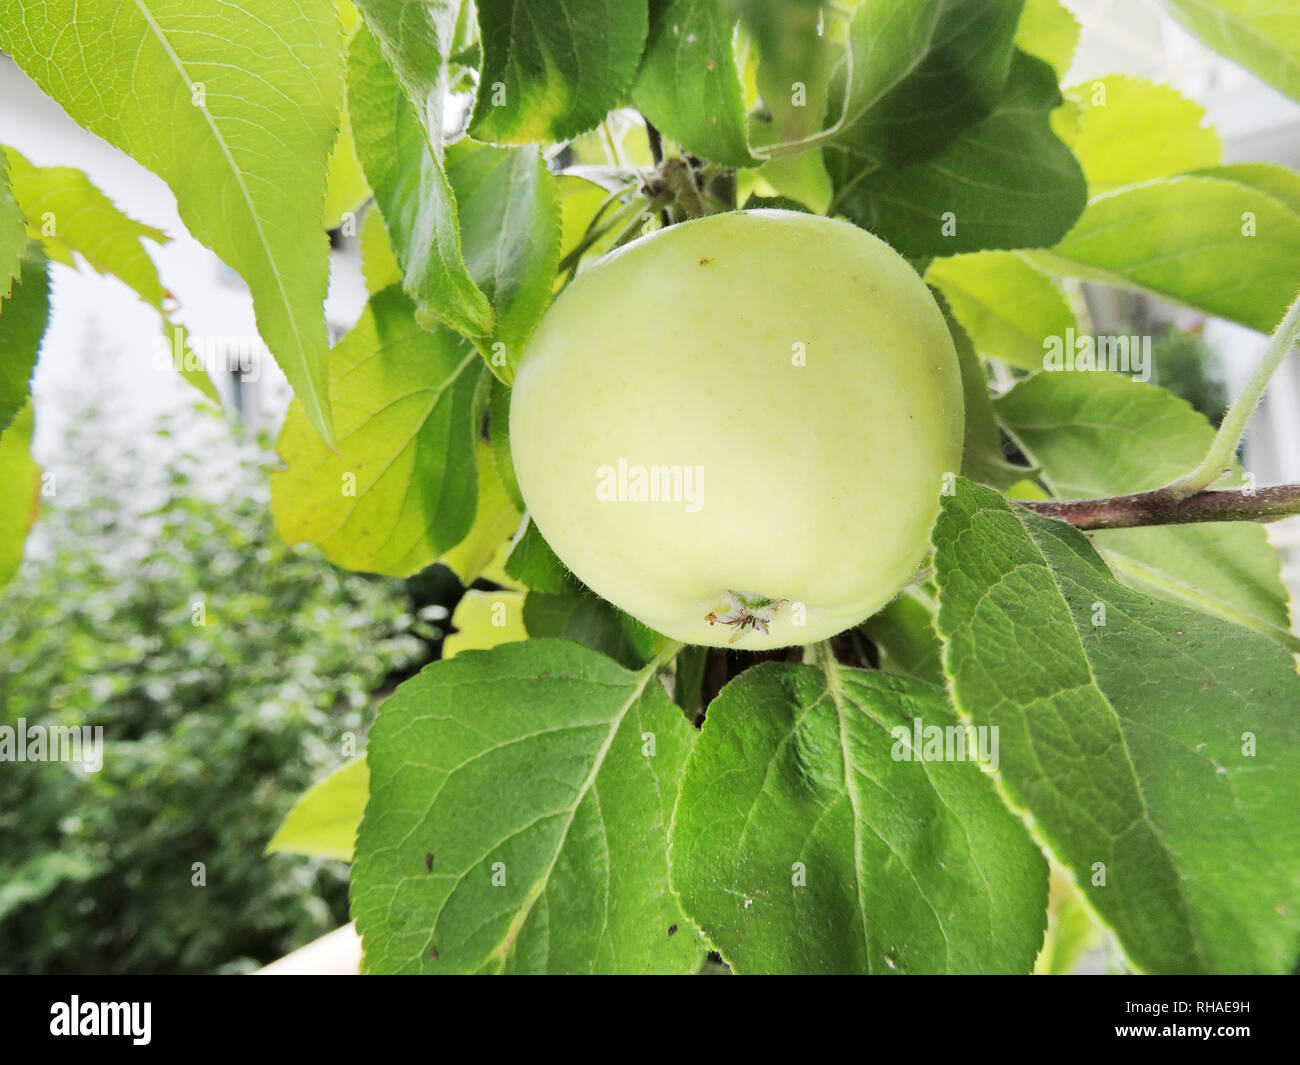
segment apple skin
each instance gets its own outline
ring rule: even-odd
[[[510,435],[519,487],[539,530],[561,560],[594,591],[659,632],[682,642],[756,650],[819,641],[863,621],[895,596],[923,559],[938,510],[943,475],[961,469],[964,411],[958,360],[942,314],[917,272],[885,243],[852,224],[798,212],[762,210],[712,215],[654,232],[614,252],[578,276],[545,314],[520,360],[511,400]],[[610,473],[622,458],[629,466],[703,469],[697,510],[685,502],[609,499]],[[744,624],[728,603],[727,592],[785,602]]]

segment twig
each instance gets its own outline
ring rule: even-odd
[[[1114,529],[1175,524],[1233,521],[1269,522],[1300,513],[1300,484],[1287,484],[1248,490],[1203,491],[1187,497],[1179,497],[1167,488],[1107,498],[1059,501],[1016,501],[1022,506],[1039,514],[1065,521],[1082,530]]]

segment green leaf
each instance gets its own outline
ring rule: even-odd
[[[359,28],[350,47],[348,66],[348,106],[357,154],[374,195],[393,251],[402,269],[404,289],[416,300],[425,320],[442,322],[466,336],[481,337],[491,334],[494,316],[488,299],[471,278],[463,260],[459,218],[455,196],[445,172],[440,133],[432,138],[406,97],[375,36]],[[419,12],[425,6],[406,4],[401,10]]]
[[[292,385],[310,424],[329,442],[333,437],[327,390],[328,341],[323,309],[329,274],[328,243],[321,223],[325,189],[325,164],[336,136],[341,84],[341,32],[332,0],[299,0],[289,18],[274,0],[261,0],[196,9],[188,5],[122,5],[114,0],[0,0],[0,47],[78,123],[130,155],[164,179],[176,196],[178,211],[190,232],[244,278],[251,290],[259,331]]]
[[[4,432],[28,402],[31,379],[48,320],[49,310],[49,287],[48,268],[38,251],[21,261],[21,271],[12,284],[8,298],[0,302],[0,433]]]
[[[392,285],[402,284],[403,272],[394,255],[379,210],[367,209],[360,229],[359,240],[363,273],[366,283],[367,292],[372,295]]]
[[[1047,898],[1047,864],[996,795],[992,782],[973,761],[903,761],[894,755],[910,753],[914,722],[945,729],[958,723],[941,690],[917,681],[860,670],[765,663],[740,674],[711,704],[682,781],[671,842],[672,878],[684,906],[737,973],[1029,972],[1041,943]]]
[[[560,638],[572,640],[602,653],[628,668],[638,668],[651,659],[658,648],[660,638],[654,631],[582,586],[559,595],[529,590],[523,605],[523,622],[530,638]]]
[[[1078,109],[1068,143],[1086,173],[1091,195],[1197,168],[1216,166],[1223,152],[1217,133],[1206,122],[1206,111],[1171,87],[1126,75],[1112,75],[1088,81],[1065,91],[1065,95]]]
[[[1300,215],[1300,174],[1284,166],[1271,163],[1241,163],[1205,168],[1195,171],[1195,175],[1223,179],[1252,187],[1271,196],[1285,204],[1294,212]]]
[[[5,149],[0,145],[0,302],[9,297],[11,284],[19,275],[28,240],[23,213],[15,201],[10,187],[8,162]]]
[[[1300,287],[1300,262],[1294,251],[1300,244],[1300,216],[1274,197],[1237,182],[1208,177],[1179,176],[1121,190],[1093,201],[1073,228],[1051,251],[1031,253],[1032,260],[1051,271],[1141,289],[1266,332],[1271,332]]]
[[[861,626],[862,631],[876,646],[880,654],[879,668],[886,672],[911,676],[942,687],[945,683],[941,660],[941,647],[933,625],[933,616],[936,605],[916,587],[907,589]]]
[[[161,315],[164,326],[177,331],[166,304],[170,294],[163,288],[156,267],[141,240],[148,239],[161,246],[170,240],[162,231],[132,219],[119,210],[83,171],[69,167],[35,167],[14,148],[6,148],[14,197],[28,221],[28,235],[39,242],[50,259],[76,269],[78,256],[100,275],[112,274]],[[219,403],[219,395],[205,368],[186,360],[183,338],[176,349],[183,354],[177,371],[206,397]]]
[[[72,253],[78,253],[99,275],[112,274],[138,294],[150,306],[160,309],[165,294],[155,266],[141,241],[144,237],[162,246],[170,240],[161,230],[134,220],[120,211],[83,171],[70,167],[36,167],[12,147],[6,147],[13,195],[28,221],[30,237],[43,241],[47,255],[68,266],[76,266]]]
[[[519,487],[510,448],[509,415],[511,389],[494,378],[489,406],[489,434],[492,459],[499,482],[516,509],[521,514],[527,509]]]
[[[400,576],[416,573],[463,539],[472,527],[476,504],[475,435],[469,414],[482,363],[467,342],[446,330],[426,331],[415,320],[413,304],[397,287],[390,287],[372,297],[358,324],[332,351],[331,392],[336,411],[338,450],[331,450],[311,433],[300,405],[291,406],[277,447],[287,468],[272,475],[272,510],[280,535],[289,543],[318,543],[331,561],[348,568]]]
[[[619,104],[634,78],[648,32],[647,0],[564,0],[558,7],[548,0],[477,0],[478,18],[484,56],[479,90],[469,132],[480,140],[502,143],[536,143],[565,141],[596,126]]]
[[[353,215],[353,220],[371,194],[358,158],[346,109],[341,113],[341,127],[327,166],[327,183],[323,216],[326,229],[335,229],[343,223],[347,214]]]
[[[402,686],[381,709],[367,745],[372,797],[362,824],[353,872],[352,911],[365,946],[364,968],[369,972],[693,973],[704,960],[703,941],[681,912],[668,886],[667,833],[679,779],[694,733],[649,669],[636,674],[585,648],[559,641],[529,641],[436,663]]]
[[[469,586],[481,575],[520,524],[522,511],[516,508],[501,480],[489,446],[480,442],[477,446],[478,487],[476,512],[473,526],[462,541],[442,556],[439,561],[453,571],[464,585]]]
[[[566,595],[584,587],[559,559],[531,520],[513,546],[505,564],[507,574],[533,591],[556,595]]]
[[[1117,933],[1130,959],[1142,970],[1179,973],[1290,972],[1300,949],[1300,821],[1295,817],[1300,777],[1300,685],[1291,654],[1265,636],[1189,609],[1146,598],[1116,582],[1080,532],[1012,505],[988,489],[963,481],[945,503],[934,534],[944,656],[958,708],[977,724],[1000,727],[1001,779],[1011,801],[1027,811],[1035,832],[1070,870],[1092,906]]]
[[[1215,50],[1251,70],[1263,80],[1294,99],[1300,100],[1300,12],[1290,5],[1272,0],[1163,0],[1163,7],[1188,30]]]
[[[448,660],[465,651],[490,649],[501,644],[523,641],[529,639],[523,623],[524,594],[509,590],[482,591],[473,589],[466,592],[458,603],[451,620],[457,631],[445,637],[442,653],[443,660]]]
[[[309,788],[296,802],[267,846],[266,853],[284,852],[351,861],[358,829],[369,793],[369,770],[363,756],[344,764]]]
[[[0,590],[10,581],[17,571],[22,560],[25,539],[39,512],[40,469],[29,455],[34,425],[33,408],[29,402],[0,435]]]
[[[1043,373],[1023,381],[996,402],[998,415],[1025,450],[1042,468],[1042,477],[1060,498],[1095,498],[1147,490],[1165,485],[1198,464],[1209,449],[1215,431],[1201,414],[1164,390],[1112,373]],[[1262,526],[1249,521],[1109,530],[1094,534],[1094,545],[1120,579],[1138,590],[1203,610],[1300,647],[1290,632],[1288,594],[1279,576],[1279,562]]]
[[[741,0],[742,25],[747,29],[759,53],[754,78],[765,109],[751,118],[750,142],[760,149],[779,143],[795,143],[818,134],[823,128],[833,70],[843,54],[843,46],[831,41],[823,31],[821,5],[815,0],[801,0],[775,5],[765,0]],[[825,213],[833,192],[820,148],[812,145],[802,152],[773,159],[762,166],[758,175],[781,196],[795,200],[818,213]]]
[[[925,162],[897,169],[877,168],[839,147],[825,149],[836,192],[832,209],[882,237],[904,255],[917,257],[996,249],[1047,247],[1059,241],[1078,218],[1086,202],[1086,182],[1076,159],[1052,131],[1048,115],[1061,102],[1053,70],[1047,63],[1016,51],[1003,97],[993,113]]]
[[[561,226],[559,198],[555,182],[536,148],[498,148],[463,141],[447,149],[446,168],[459,205],[464,259],[470,275],[492,304],[497,313],[490,364],[500,369],[502,358],[511,371],[518,363],[529,335],[549,302],[560,252]]]
[[[855,9],[849,33],[849,55],[831,95],[830,112],[839,115],[835,142],[884,166],[902,167],[933,156],[963,132],[989,116],[1000,101],[1012,62],[1013,40],[1024,0],[867,0]]]
[[[975,351],[970,338],[940,296],[939,300],[957,353],[962,380],[965,413],[962,470],[964,475],[999,488],[1006,488],[1022,479],[1032,471],[1006,462],[983,363]]]
[[[645,115],[665,136],[702,158],[737,168],[756,164],[748,149],[747,124],[741,82],[732,46],[736,18],[724,0],[651,0],[649,38],[643,62],[632,90],[633,100]]]
[[[1002,359],[1019,367],[1034,370],[1042,369],[1045,337],[1065,337],[1067,329],[1078,328],[1075,316],[1056,282],[1016,253],[991,251],[934,259],[926,273],[926,280],[940,289],[955,315],[981,354]]]
[[[1015,37],[1016,46],[1050,63],[1057,74],[1058,81],[1065,76],[1072,62],[1081,28],[1074,16],[1059,0],[1026,0]]]

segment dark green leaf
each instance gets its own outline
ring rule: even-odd
[[[832,213],[841,213],[886,240],[906,256],[947,255],[980,250],[1045,247],[1056,243],[1076,221],[1086,202],[1086,182],[1076,159],[1052,131],[1048,114],[1061,101],[1053,71],[1046,63],[1017,51],[1002,99],[991,115],[959,136],[937,155],[920,164],[897,169],[880,169],[836,146],[825,150],[836,193]]]
[[[565,141],[597,126],[620,103],[635,75],[648,34],[647,0],[478,0],[477,9],[484,56],[478,95],[470,127],[471,135],[481,140],[502,143],[539,143]]]

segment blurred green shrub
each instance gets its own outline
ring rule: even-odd
[[[108,441],[102,413],[79,418],[53,463],[57,488],[36,527],[22,571],[0,597],[0,724],[103,725],[106,757],[99,773],[57,763],[0,762],[0,972],[34,973],[246,971],[346,921],[346,871],[344,865],[262,851],[299,792],[342,761],[349,733],[360,751],[376,688],[422,661],[435,630],[412,616],[402,584],[338,571],[314,549],[286,547],[273,532],[266,493],[267,453],[240,442],[215,418],[183,449],[167,431],[136,441]],[[206,887],[192,884],[198,862],[204,865]]]

